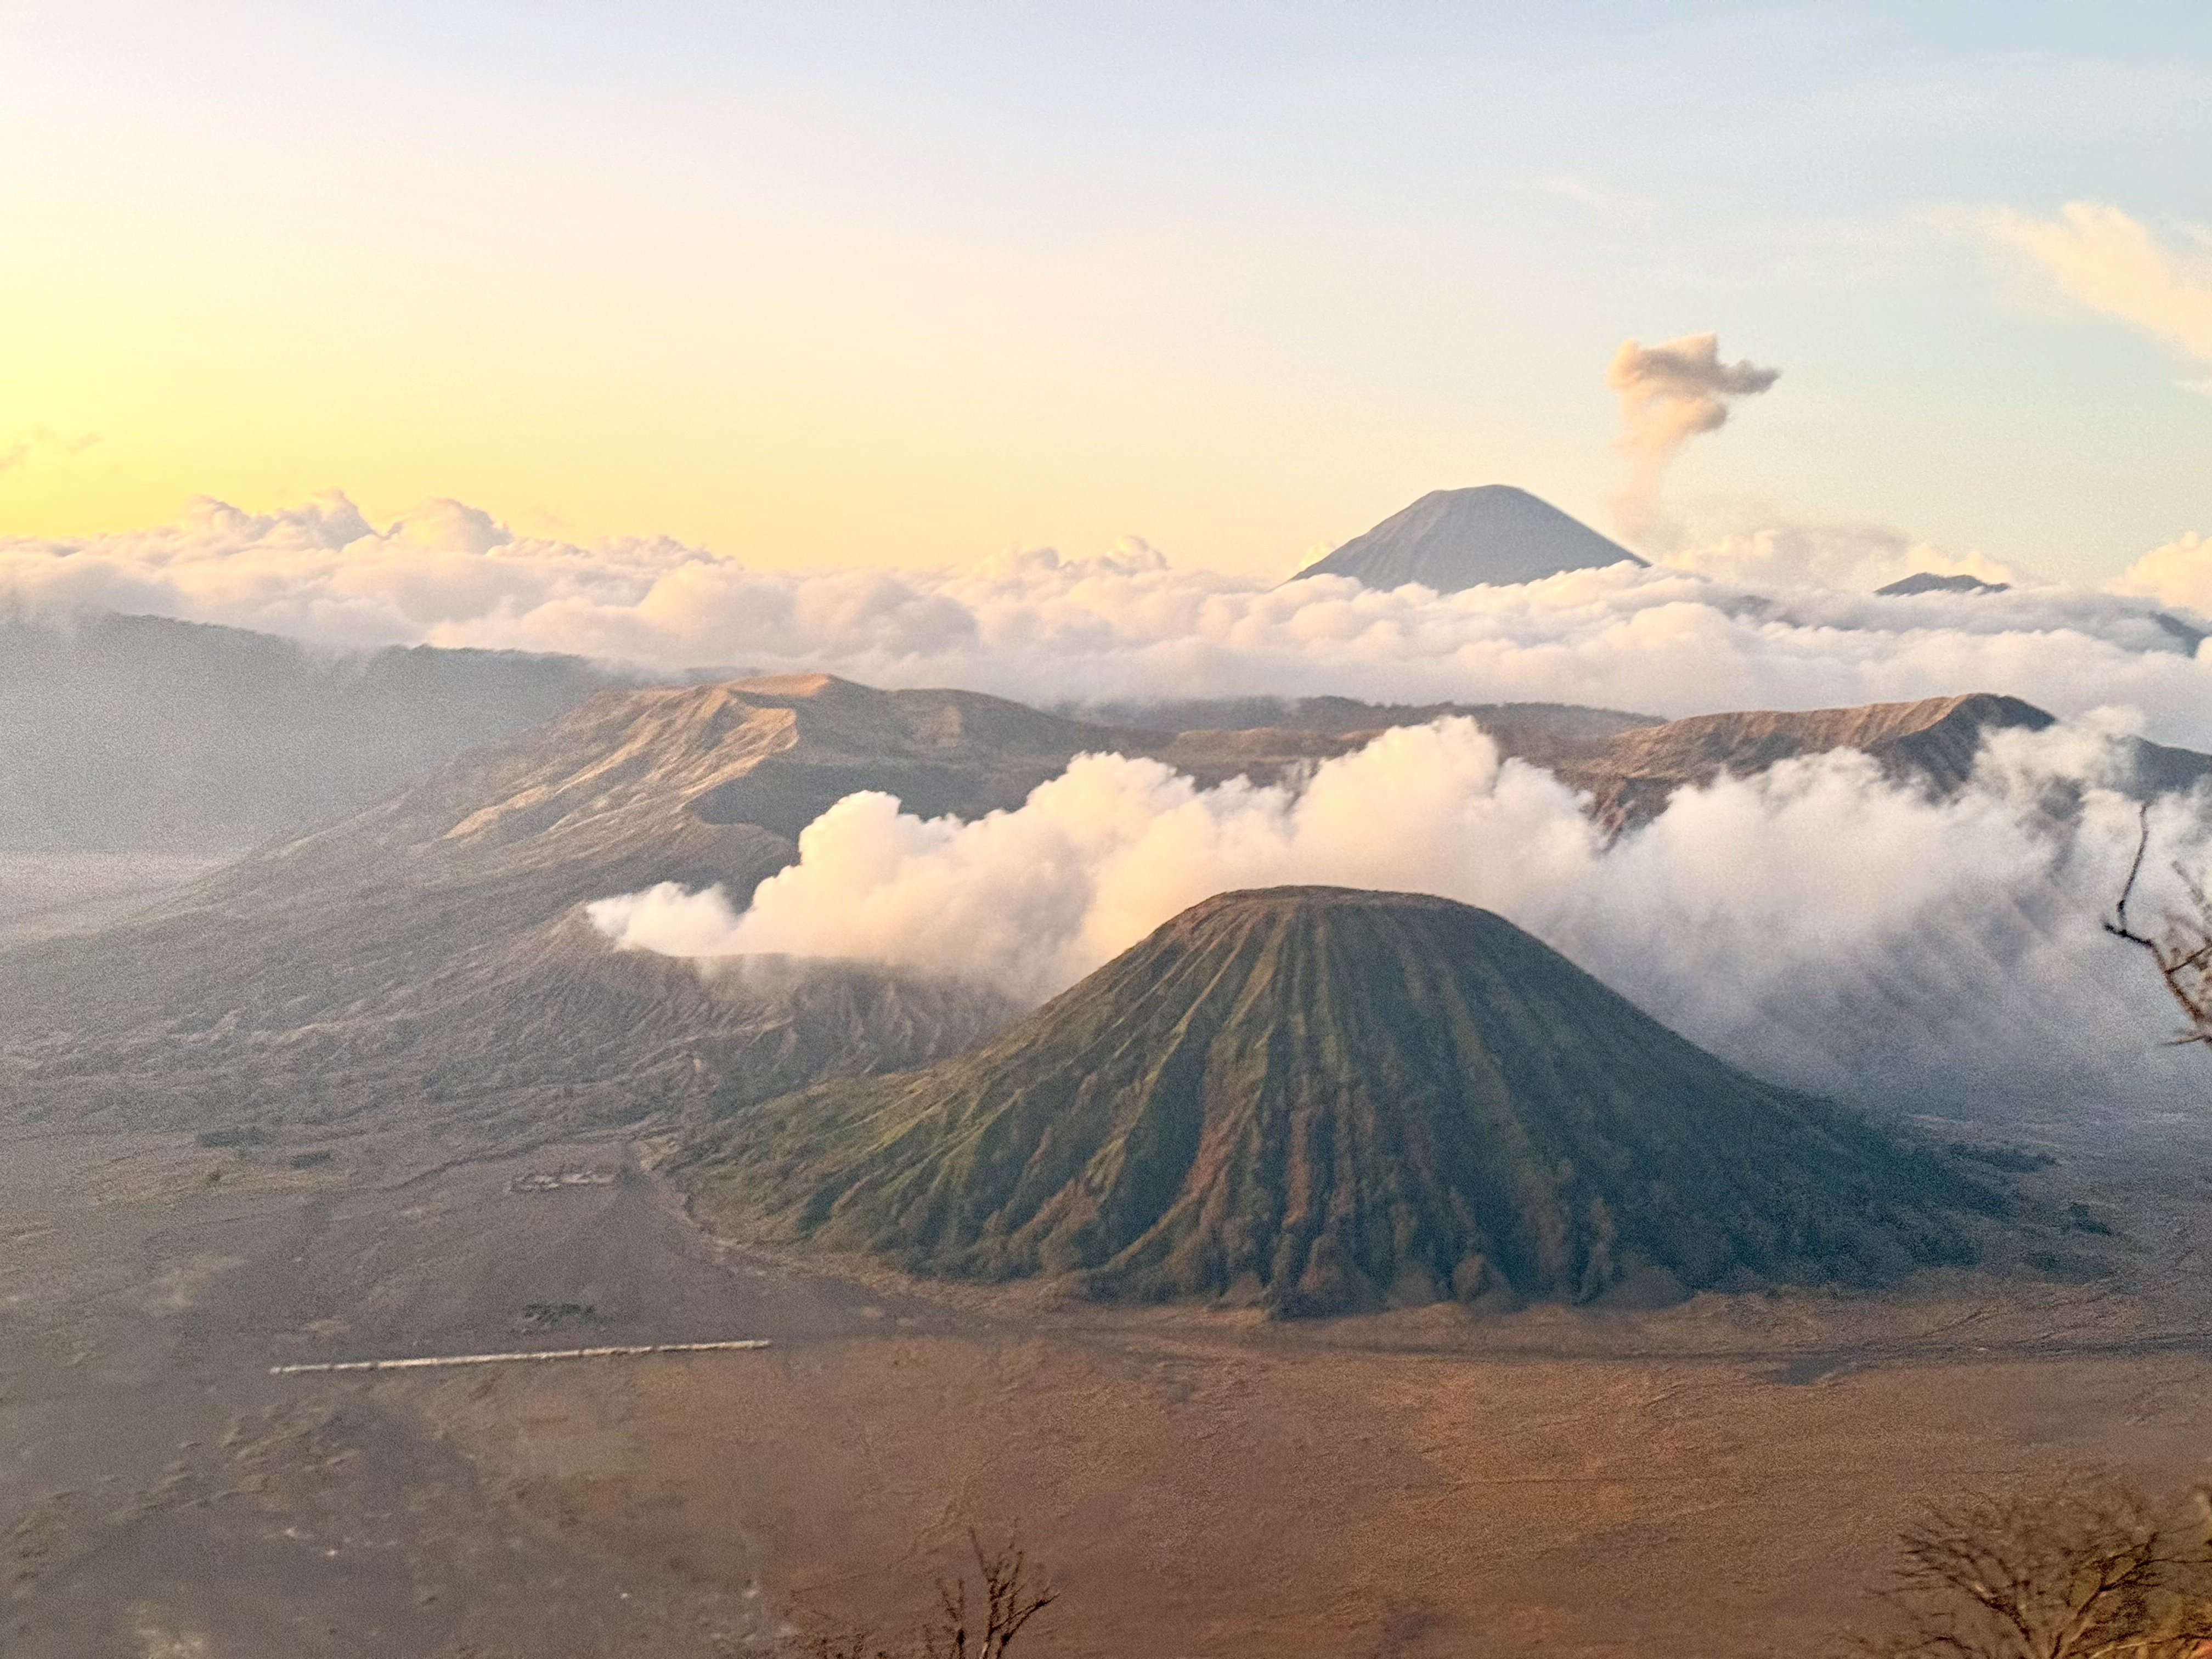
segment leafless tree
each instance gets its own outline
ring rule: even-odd
[[[1033,1567],[1017,1539],[1011,1537],[997,1550],[988,1550],[972,1527],[967,1534],[974,1569],[937,1581],[938,1613],[909,1638],[885,1643],[864,1630],[817,1624],[800,1637],[794,1650],[801,1659],[1002,1659],[1034,1617],[1059,1599],[1059,1593],[1042,1572]]]
[[[2106,932],[2148,952],[2167,990],[2184,1014],[2184,1024],[2175,1042],[2212,1044],[2212,897],[2200,881],[2178,865],[2172,867],[2188,897],[2189,911],[2169,913],[2157,937],[2137,931],[2128,913],[2148,853],[2150,836],[2149,805],[2142,806],[2138,845],[2112,916],[2103,924]]]
[[[1891,1586],[1878,1594],[1901,1616],[1902,1632],[1858,1644],[1859,1652],[1899,1659],[2193,1659],[2212,1652],[2212,1543],[2208,1543],[2204,1494],[2198,1493],[2198,1516],[2186,1523],[2108,1478],[2089,1476],[2055,1480],[1932,1509],[1900,1537],[1903,1558]]]
[[[939,1582],[941,1623],[927,1634],[925,1659],[1001,1659],[1033,1617],[1058,1599],[1059,1593],[1042,1574],[1031,1571],[1018,1540],[1011,1538],[995,1552],[988,1553],[973,1528],[968,1534],[980,1594],[971,1607],[969,1575]]]

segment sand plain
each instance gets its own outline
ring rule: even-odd
[[[1033,1637],[1037,1656],[1800,1655],[1828,1650],[1887,1564],[1889,1537],[1918,1501],[2060,1464],[2106,1462],[2164,1489],[2212,1477],[2212,1322],[2199,1284],[2212,1202],[2185,1164],[2100,1175],[2100,1203],[2126,1198],[2133,1219],[2104,1277],[1952,1275],[1897,1297],[1711,1297],[1659,1313],[1593,1316],[1547,1309],[1479,1322],[1443,1310],[1294,1326],[1207,1311],[1100,1311],[1020,1295],[946,1292],[711,1238],[621,1139],[498,1149],[414,1139],[206,1148],[184,1136],[20,1136],[0,1142],[0,1518],[8,1568],[0,1651],[39,1659],[258,1659],[724,1655],[758,1650],[799,1611],[893,1630],[926,1601],[969,1524],[1016,1528],[1066,1591]],[[270,1377],[277,1361],[766,1335],[767,1352],[368,1376]],[[564,1169],[615,1178],[534,1191],[518,1178]]]
[[[1806,1654],[1869,1615],[1863,1593],[1884,1569],[1890,1539],[1917,1502],[2063,1464],[2113,1463],[2154,1486],[2212,1474],[2212,1353],[2158,1339],[2003,1338],[1893,1359],[1739,1347],[1700,1310],[1692,1323],[1612,1332],[1617,1352],[1418,1351],[1419,1332],[1384,1330],[1364,1342],[1131,1320],[1105,1329],[906,1336],[785,1350],[746,1370],[673,1366],[503,1377],[497,1390],[428,1390],[422,1406],[548,1522],[723,1585],[760,1581],[781,1601],[883,1630],[927,1602],[932,1574],[957,1556],[963,1526],[1017,1530],[1066,1589],[1049,1650],[1073,1655]]]

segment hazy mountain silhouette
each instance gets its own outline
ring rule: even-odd
[[[1940,593],[1976,595],[1997,594],[2011,591],[2011,584],[1987,581],[1966,574],[1942,575],[1920,571],[1874,590],[1877,597],[1913,597]],[[2164,611],[2137,614],[2158,631],[2148,648],[2177,651],[2192,656],[2208,635],[2205,631]],[[2133,644],[2130,648],[2146,648]]]
[[[555,716],[606,687],[635,684],[571,657],[422,647],[350,654],[316,651],[263,633],[147,617],[97,615],[51,625],[0,619],[0,848],[52,850],[156,848],[167,853],[250,846],[374,799],[466,748],[509,737]]]

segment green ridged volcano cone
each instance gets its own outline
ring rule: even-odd
[[[884,1254],[912,1271],[996,1280],[1040,1273],[1075,1275],[1093,1295],[1134,1299],[1223,1298],[1315,1314],[1429,1301],[1666,1300],[1698,1288],[1825,1279],[1863,1284],[1973,1255],[1959,1212],[1996,1211],[2002,1200],[1950,1164],[1834,1104],[1759,1082],[1697,1048],[1500,916],[1441,898],[1322,887],[1223,894],[1184,912],[988,1047],[921,1072],[823,1086],[772,1103],[693,1144],[683,1164],[713,1199],[770,1217],[799,1237]]]

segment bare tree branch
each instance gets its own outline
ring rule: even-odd
[[[2116,937],[2155,951],[2156,942],[2131,930],[2126,909],[2138,880],[2148,851],[2150,836],[2150,804],[2147,799],[2140,804],[2138,842],[2124,883],[2115,905],[2113,919],[2104,923],[2105,930]]]
[[[2212,1639],[2212,1547],[2201,1509],[2197,1522],[2186,1525],[2108,1478],[2077,1476],[1931,1509],[1900,1537],[1902,1559],[1888,1587],[1878,1594],[1899,1617],[1901,1632],[1857,1644],[1862,1652],[1897,1659],[2195,1659]]]
[[[2201,882],[2177,864],[2172,870],[2188,899],[2191,914],[2168,913],[2162,935],[2155,938],[2136,931],[2127,913],[2147,857],[2151,835],[2149,803],[2141,808],[2138,844],[2112,917],[2103,922],[2105,932],[2150,954],[2166,990],[2185,1017],[2182,1029],[2172,1041],[2177,1045],[2212,1044],[2212,898]]]
[[[943,1622],[922,1650],[929,1659],[1001,1659],[1031,1618],[1058,1599],[1059,1591],[1040,1575],[1030,1573],[1024,1553],[1012,1536],[996,1553],[987,1553],[975,1528],[967,1534],[981,1594],[981,1625],[971,1625],[967,1577],[939,1583],[939,1594]]]

